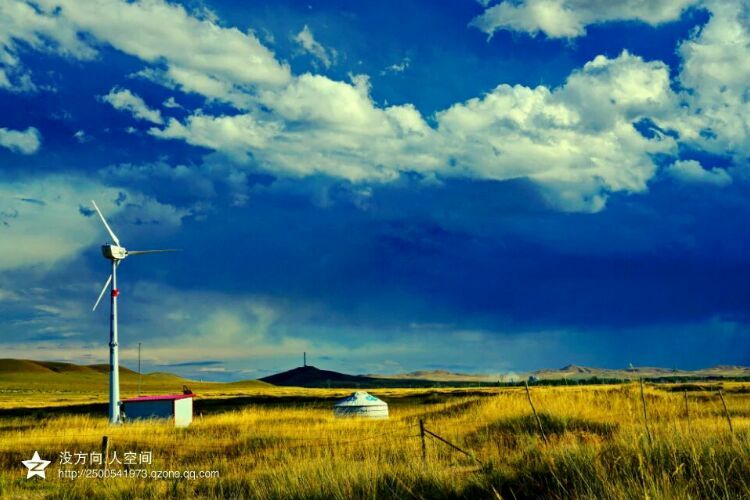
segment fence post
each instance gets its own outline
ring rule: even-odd
[[[473,455],[474,454],[463,449],[435,433],[429,430],[425,429],[425,434],[430,436],[458,451],[478,462],[481,466],[482,462]]]
[[[648,422],[648,418],[645,398],[644,391],[644,387],[643,378],[640,378],[640,392],[643,410],[644,424],[648,439],[650,445],[652,445],[652,438],[649,427]]]
[[[425,437],[425,431],[424,420],[420,418],[419,422],[421,442],[422,456],[423,464],[426,465],[427,463],[426,440]]]
[[[548,442],[546,435],[544,432],[541,420],[537,413],[531,398],[530,394],[530,390],[528,385],[528,381],[525,381],[525,388],[528,400],[532,410],[534,416],[539,427],[541,435],[545,443],[549,443]]]
[[[685,413],[687,419],[688,429],[690,432],[691,423],[689,410],[688,399],[688,395],[687,390],[684,390]]]
[[[105,466],[108,462],[109,440],[108,435],[107,437],[106,435],[102,437],[101,450],[101,451]]]
[[[719,389],[719,395],[721,399],[725,413],[729,428],[730,432],[730,433],[734,434],[732,422],[731,417],[730,415],[721,389]]]

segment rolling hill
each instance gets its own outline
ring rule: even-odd
[[[71,363],[12,359],[0,359],[0,378],[5,374],[69,374],[84,375],[107,374],[109,371],[109,365],[105,364],[81,365]],[[123,366],[120,366],[120,375],[137,375],[137,373]]]
[[[384,376],[358,375],[351,375],[333,371],[319,369],[313,366],[303,366],[262,378],[259,380],[278,386],[317,388],[369,388],[432,387],[445,381],[442,380],[430,380],[422,378],[403,376],[392,377]],[[474,380],[450,381],[450,385],[459,387],[468,386],[476,386],[478,382]]]
[[[274,385],[281,386],[310,387],[357,387],[355,386],[367,387],[378,386],[378,379],[365,376],[349,375],[337,372],[319,369],[313,366],[303,366],[262,378],[260,380]]]
[[[10,359],[0,359],[0,409],[98,403],[105,402],[108,396],[109,380],[109,364],[79,365],[71,363]],[[200,396],[217,396],[266,390],[272,386],[261,381],[251,380],[230,383],[200,382],[186,379],[173,374],[161,372],[150,373],[139,376],[137,372],[120,365],[120,389],[122,399],[142,394],[159,394],[180,393],[185,385]]]

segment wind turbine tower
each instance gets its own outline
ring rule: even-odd
[[[99,209],[92,199],[92,204],[112,240],[111,244],[106,244],[101,247],[103,256],[111,262],[111,274],[105,283],[97,300],[93,307],[92,311],[96,309],[103,297],[107,289],[111,284],[110,297],[111,310],[110,319],[110,372],[109,405],[108,414],[110,423],[115,424],[120,422],[119,370],[118,329],[117,300],[119,293],[117,286],[117,270],[121,262],[128,256],[179,251],[173,249],[151,250],[142,250],[134,251],[124,248]]]

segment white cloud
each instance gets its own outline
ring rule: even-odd
[[[85,143],[89,142],[94,139],[83,130],[78,130],[73,136],[78,142],[82,144]]]
[[[0,302],[4,302],[16,301],[20,299],[19,295],[15,292],[10,290],[0,288]]]
[[[675,99],[671,92],[667,66],[624,53],[614,60],[599,56],[574,74],[558,89],[499,86],[485,96],[454,105],[436,114],[437,128],[430,127],[413,105],[379,107],[370,99],[368,79],[359,76],[350,84],[318,75],[302,74],[284,89],[263,91],[257,98],[272,113],[268,116],[246,114],[216,117],[195,115],[182,124],[174,120],[164,130],[152,129],[154,135],[166,138],[178,138],[238,157],[251,154],[260,167],[275,172],[301,176],[321,173],[354,181],[390,181],[406,170],[445,177],[462,176],[501,180],[527,176],[544,186],[551,202],[564,209],[589,211],[601,209],[609,191],[642,192],[656,170],[649,154],[672,151],[676,143],[665,135],[646,140],[631,124],[644,116],[657,116],[668,112]]]
[[[92,59],[97,52],[79,37],[74,23],[50,9],[38,9],[29,2],[22,0],[5,0],[0,3],[0,88],[20,92],[28,92],[37,90],[37,86],[33,83],[30,73],[18,61],[18,46],[26,45],[36,50],[58,53],[78,59]]]
[[[95,199],[121,237],[133,232],[133,227],[156,222],[161,230],[179,225],[186,212],[167,205],[163,205],[138,193],[108,187],[86,178],[74,176],[48,176],[0,183],[0,270],[31,266],[45,266],[70,258],[92,243],[105,241],[107,237],[98,221],[92,217],[85,217],[81,212],[81,206],[87,211],[91,199]],[[124,196],[128,203],[118,203]]]
[[[219,152],[239,164],[284,175],[299,176],[322,174],[360,182],[387,182],[410,170],[435,179],[457,176],[499,180],[527,177],[540,186],[550,202],[564,210],[596,211],[603,207],[610,192],[644,192],[656,171],[651,154],[675,155],[677,142],[690,142],[715,153],[727,148],[740,160],[748,157],[746,83],[750,78],[750,68],[744,53],[748,30],[742,2],[727,0],[706,0],[713,15],[707,26],[679,48],[684,59],[680,82],[692,93],[672,93],[667,65],[625,53],[612,59],[600,55],[575,72],[559,88],[500,85],[486,95],[455,104],[435,114],[429,123],[413,105],[383,106],[371,100],[368,77],[360,75],[347,82],[308,73],[296,76],[251,34],[218,26],[214,18],[193,17],[181,7],[156,0],[129,3],[113,0],[94,0],[96,8],[68,0],[39,0],[45,13],[59,5],[54,15],[90,36],[153,64],[139,73],[162,85],[229,103],[238,111],[214,116],[196,110],[183,120],[172,119],[148,132],[159,138],[181,140]],[[576,36],[592,23],[630,19],[656,24],[678,18],[692,0],[611,2],[574,0],[531,0],[500,3],[488,9],[485,20],[506,11],[506,28],[543,31],[550,36]],[[632,125],[646,117],[656,124],[653,135],[644,138]],[[312,34],[307,27],[298,36],[300,44],[321,53]],[[158,111],[146,109],[147,118],[158,125]],[[133,113],[143,103],[130,100]],[[143,36],[131,37],[135,25]],[[679,139],[663,129],[677,130]]]
[[[326,68],[330,67],[335,59],[337,53],[332,49],[327,49],[315,39],[313,33],[306,24],[301,31],[293,39],[306,51],[321,61]]]
[[[182,110],[183,106],[176,102],[174,96],[171,96],[161,104],[167,108],[173,109],[177,108]]]
[[[150,63],[166,66],[166,75],[177,85],[188,91],[199,91],[200,81],[197,86],[193,79],[198,77],[219,82],[226,82],[228,88],[252,85],[271,86],[283,84],[290,79],[289,67],[278,62],[271,51],[264,47],[252,32],[243,32],[235,28],[223,28],[216,24],[210,16],[192,17],[182,6],[158,0],[145,0],[138,2],[125,2],[117,0],[92,0],[85,2],[74,0],[36,0],[47,10],[59,9],[59,16],[75,27],[116,48]]]
[[[129,90],[115,87],[109,91],[108,95],[102,96],[102,100],[110,104],[116,109],[129,111],[135,118],[148,121],[157,124],[162,124],[163,120],[160,111],[148,107],[141,97],[133,93]]]
[[[468,175],[501,180],[517,177],[529,177],[542,185],[553,203],[565,210],[595,211],[602,208],[609,191],[643,192],[656,169],[649,155],[657,152],[670,153],[676,145],[671,138],[659,136],[649,140],[636,131],[632,123],[642,117],[668,110],[672,97],[669,88],[668,68],[663,63],[645,62],[638,57],[624,53],[614,60],[599,56],[572,75],[562,87],[551,91],[545,87],[500,86],[483,98],[456,105],[437,115],[440,130],[451,140],[451,157],[457,160],[456,167],[468,169]]]
[[[36,153],[41,145],[41,136],[38,130],[32,126],[23,131],[18,131],[5,128],[0,128],[0,146],[7,148],[16,153],[28,155]]]
[[[409,57],[405,57],[401,62],[392,64],[381,71],[381,76],[389,73],[401,73],[405,71],[410,65],[411,61]]]
[[[731,155],[738,164],[746,164],[750,157],[750,59],[747,48],[750,43],[750,5],[743,1],[717,0],[705,3],[711,13],[708,23],[690,39],[680,44],[679,53],[683,60],[678,80],[688,91],[683,94],[684,105],[665,125],[678,131],[681,140],[696,148],[716,154]]]
[[[417,144],[433,133],[412,105],[380,109],[370,100],[368,80],[357,76],[352,84],[334,81],[323,76],[306,74],[295,79],[292,84],[281,90],[263,92],[258,99],[273,112],[270,116],[249,114],[212,117],[196,114],[182,124],[173,119],[164,130],[152,129],[151,133],[161,138],[181,138],[192,144],[208,147],[248,162],[250,153],[258,165],[270,171],[296,176],[302,176],[320,173],[357,181],[394,179],[400,170],[432,170],[438,166],[431,154],[423,154]]]
[[[148,132],[157,137],[165,139],[181,139],[191,144],[225,152],[232,156],[239,161],[245,160],[250,151],[255,148],[261,148],[278,132],[278,126],[273,123],[265,123],[257,119],[252,114],[245,114],[229,116],[211,116],[200,114],[196,114],[188,117],[185,125],[172,118],[164,129],[153,128]]]
[[[612,21],[623,21],[634,20],[654,25],[677,20],[688,7],[699,4],[701,0],[624,0],[618,1],[602,0],[518,0],[516,1],[504,1],[487,9],[484,13],[473,20],[470,24],[491,35],[497,30],[509,30],[529,33],[533,35],[542,32],[551,38],[576,37],[585,34],[588,25]]]
[[[692,160],[678,161],[668,167],[666,171],[669,175],[683,182],[689,183],[708,184],[719,186],[725,186],[732,183],[732,179],[726,170],[720,168],[716,168],[709,170],[704,168],[698,161]]]

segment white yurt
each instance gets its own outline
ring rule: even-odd
[[[333,407],[333,412],[335,416],[345,417],[354,416],[373,418],[388,418],[388,404],[367,392],[358,391],[343,399],[335,403]]]

